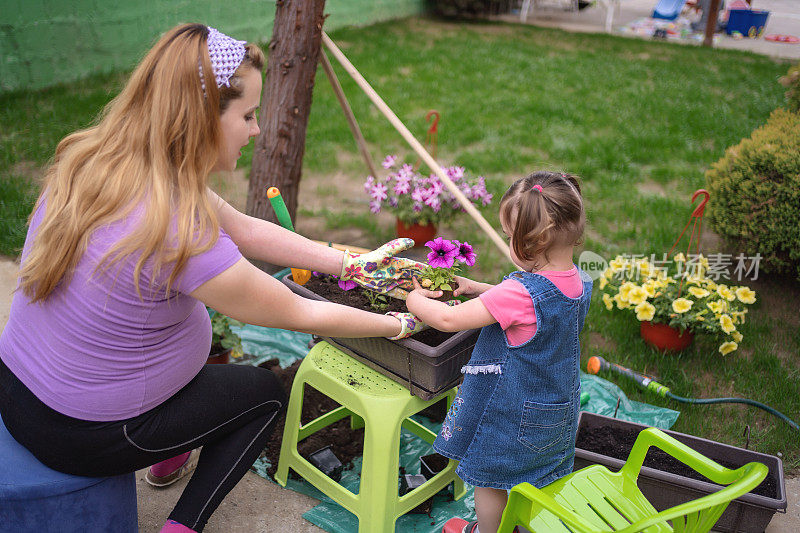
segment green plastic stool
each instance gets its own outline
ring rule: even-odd
[[[280,485],[285,486],[290,468],[343,507],[356,515],[359,521],[359,533],[394,533],[396,519],[431,497],[452,482],[456,499],[463,497],[466,491],[463,483],[454,472],[458,462],[451,460],[443,470],[417,488],[403,496],[399,496],[399,450],[401,426],[431,444],[437,435],[408,417],[423,410],[447,395],[448,409],[457,392],[454,388],[433,399],[426,401],[414,396],[405,388],[325,342],[319,342],[307,354],[295,375],[288,407],[279,461],[275,479]],[[325,427],[347,416],[351,416],[351,428],[365,427],[363,457],[359,493],[355,494],[328,477],[299,454],[297,450],[298,442]],[[305,383],[338,402],[341,406],[304,425],[300,425]]]
[[[725,468],[656,428],[647,428],[639,434],[627,460],[619,472],[612,472],[600,465],[587,466],[540,489],[523,482],[511,490],[498,533],[511,533],[516,525],[520,525],[535,533],[585,533],[606,532],[633,533],[637,532],[656,533],[705,533],[711,530],[730,502],[758,486],[768,473],[767,465],[756,462],[748,463],[735,470]],[[636,482],[647,451],[652,446],[657,447],[719,485],[726,485],[721,490],[659,512],[649,502],[640,491]]]

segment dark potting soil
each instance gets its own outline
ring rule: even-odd
[[[631,429],[603,427],[589,428],[581,427],[577,436],[576,447],[588,451],[612,457],[624,461],[626,460],[638,435],[638,431]],[[668,454],[659,449],[651,447],[645,457],[644,466],[700,481],[711,482],[708,479]],[[751,492],[773,499],[777,498],[777,485],[775,480],[772,476],[768,475],[761,484]],[[736,464],[724,460],[714,459],[721,465],[730,469],[740,468],[743,464]]]
[[[312,453],[330,445],[333,452],[346,469],[352,468],[352,459],[363,455],[364,428],[354,430],[350,428],[350,418],[346,417],[320,430],[298,443],[298,450],[301,456],[308,459]],[[315,389],[306,385],[304,392],[303,407],[300,423],[305,424],[341,405]],[[286,416],[282,416],[276,425],[274,431],[262,453],[271,465],[266,473],[272,478],[277,470]],[[299,360],[282,370],[277,359],[271,359],[260,364],[259,366],[271,370],[280,380],[287,394],[290,393],[295,375],[302,361]],[[442,422],[446,414],[446,398],[419,412],[436,422]]]
[[[402,312],[409,312],[404,301],[387,297],[388,307],[379,310],[372,307],[368,298],[359,287],[345,291],[340,288],[337,281],[327,277],[322,278],[313,275],[303,287],[332,302],[376,313],[385,313],[389,311]],[[429,346],[438,346],[453,335],[453,333],[443,332],[430,328],[414,335],[413,339]]]

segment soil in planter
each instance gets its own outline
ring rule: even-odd
[[[350,428],[350,418],[346,417],[317,432],[298,443],[298,450],[301,456],[310,460],[310,454],[330,444],[333,452],[346,469],[352,468],[352,459],[363,455],[364,428],[354,430]],[[306,384],[304,392],[303,410],[301,416],[301,423],[305,424],[318,417],[337,408],[340,404]],[[276,425],[274,430],[261,455],[267,459],[271,465],[266,473],[272,478],[277,470],[286,416],[281,416]],[[278,359],[271,359],[260,364],[259,366],[271,370],[280,380],[287,394],[291,391],[294,378],[302,360],[297,361],[285,369],[280,368]],[[434,421],[442,422],[446,414],[446,397],[420,412]]]
[[[581,428],[577,436],[576,447],[588,451],[612,457],[624,461],[626,460],[638,435],[638,431],[630,429],[603,427]],[[645,457],[644,466],[700,481],[709,482],[711,481],[661,450],[651,447]],[[775,499],[777,498],[777,489],[776,482],[773,477],[768,475],[760,485],[754,489],[752,493]],[[714,460],[728,469],[738,469],[741,465],[718,459]]]
[[[329,278],[312,277],[303,287],[332,302],[376,313],[385,313],[389,311],[402,312],[408,311],[404,301],[393,298],[387,298],[389,304],[385,309],[379,310],[372,308],[368,299],[359,287],[345,291],[338,286],[338,282]],[[416,334],[412,338],[429,346],[438,346],[453,335],[453,333],[443,332],[430,328]]]

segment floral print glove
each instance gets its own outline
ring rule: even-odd
[[[393,316],[399,320],[400,320],[402,328],[400,334],[392,337],[386,337],[390,340],[398,340],[403,339],[422,331],[428,328],[429,326],[425,324],[416,316],[409,312],[398,312],[390,311],[385,314]]]
[[[414,243],[413,239],[403,238],[393,240],[370,252],[362,254],[357,254],[345,249],[342,271],[340,277],[342,281],[352,280],[361,286],[378,293],[405,300],[407,295],[413,288],[412,277],[420,272],[424,265],[413,260],[393,256],[412,247]]]

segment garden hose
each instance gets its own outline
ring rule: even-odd
[[[759,408],[781,419],[794,429],[800,431],[800,426],[794,421],[778,411],[762,403],[749,399],[730,397],[724,398],[695,399],[678,396],[672,393],[669,388],[657,382],[650,377],[614,363],[610,363],[598,356],[592,356],[587,363],[587,371],[591,374],[596,374],[600,371],[612,371],[627,377],[631,379],[643,388],[663,397],[667,397],[679,402],[697,404],[732,403],[737,403],[749,405]]]

